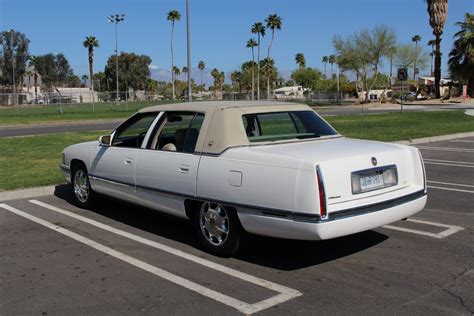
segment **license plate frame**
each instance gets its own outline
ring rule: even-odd
[[[351,174],[352,194],[360,194],[373,191],[378,190],[397,185],[398,183],[398,174],[396,165],[388,165],[374,168],[361,170],[353,172]],[[386,174],[391,173],[391,182],[386,182]]]

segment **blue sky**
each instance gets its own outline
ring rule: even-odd
[[[294,55],[298,52],[304,53],[309,66],[322,68],[321,57],[333,53],[331,41],[334,34],[349,34],[361,28],[369,28],[377,24],[387,24],[397,32],[399,42],[410,42],[413,34],[420,34],[424,45],[432,37],[424,0],[219,0],[190,0],[191,13],[192,63],[195,67],[199,60],[204,60],[209,68],[216,67],[227,72],[237,69],[242,62],[251,58],[251,52],[244,45],[251,36],[250,27],[255,21],[263,21],[268,14],[277,13],[283,18],[283,29],[277,33],[272,53],[279,69],[287,73],[295,68]],[[157,68],[170,68],[170,55],[169,40],[170,24],[166,19],[167,12],[172,9],[182,12],[182,20],[176,24],[175,37],[175,56],[177,66],[184,66],[186,62],[185,13],[185,0],[83,0],[79,1],[63,0],[0,0],[0,30],[14,29],[25,33],[31,41],[30,50],[33,55],[51,52],[65,54],[77,75],[88,74],[87,50],[81,45],[86,35],[95,35],[101,43],[95,54],[95,71],[102,70],[108,58],[114,51],[114,26],[107,23],[107,16],[114,13],[125,13],[125,21],[119,24],[119,50],[149,55]],[[442,45],[444,66],[451,46],[453,34],[457,31],[454,23],[463,19],[464,12],[474,12],[474,0],[449,0],[449,10]],[[266,52],[269,36],[263,42],[262,49]]]

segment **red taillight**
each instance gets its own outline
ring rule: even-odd
[[[327,216],[326,198],[325,195],[324,185],[322,176],[321,171],[318,164],[318,166],[316,166],[317,177],[318,185],[319,198],[320,216],[322,218],[326,218]]]

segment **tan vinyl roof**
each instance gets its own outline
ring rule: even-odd
[[[189,111],[205,113],[205,119],[201,128],[201,132],[196,147],[196,151],[211,154],[219,154],[231,147],[242,146],[248,146],[250,143],[247,137],[243,124],[242,115],[254,113],[262,113],[286,111],[307,111],[312,109],[304,104],[284,102],[266,101],[201,101],[203,102],[178,103],[154,106],[149,107],[139,110],[140,113],[167,111]],[[201,133],[207,131],[206,135]]]

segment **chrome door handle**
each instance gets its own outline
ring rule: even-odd
[[[132,165],[133,161],[134,160],[130,158],[126,158],[125,161],[125,165]]]
[[[178,170],[180,173],[188,173],[189,171],[189,166],[183,165],[179,167]]]

